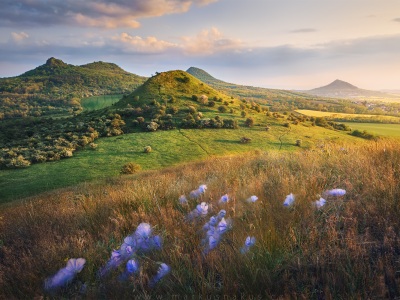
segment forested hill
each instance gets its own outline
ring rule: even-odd
[[[0,119],[4,119],[17,117],[36,116],[60,114],[68,114],[81,110],[80,101],[82,98],[96,95],[119,94],[129,93],[144,82],[146,78],[125,71],[116,65],[111,63],[101,62],[94,62],[80,66],[76,66],[65,63],[61,60],[52,57],[47,60],[46,63],[19,76],[7,78],[0,78]]]

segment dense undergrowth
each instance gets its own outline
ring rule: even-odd
[[[400,296],[398,275],[400,246],[399,241],[400,219],[399,193],[400,151],[398,143],[382,141],[345,148],[328,144],[318,149],[287,153],[269,152],[219,158],[158,171],[111,179],[103,184],[87,184],[43,194],[25,202],[3,207],[0,213],[0,298],[32,298],[46,295],[43,289],[44,279],[63,267],[69,258],[83,257],[87,261],[83,270],[69,286],[49,296],[69,298],[110,299],[141,298],[183,299],[184,295],[192,297],[225,296],[247,297],[251,295],[263,298],[347,299],[392,298]],[[131,234],[141,222],[148,222],[164,241],[162,250],[140,256],[141,265],[140,274],[132,277],[126,282],[117,281],[121,268],[100,281],[96,274],[109,258],[112,250],[120,246],[125,236]],[[223,207],[234,224],[216,249],[203,256],[201,227]],[[184,217],[201,201],[209,203],[211,213],[205,218],[189,223]],[[338,198],[328,198],[325,206],[318,210],[311,205],[326,190],[332,188],[346,189],[346,195]],[[188,206],[181,206],[178,200],[181,194],[187,194],[201,184],[206,184],[208,189],[201,199],[190,200]],[[148,287],[149,279],[157,270],[158,262],[166,262],[172,271],[153,288]],[[255,236],[256,244],[246,255],[239,252],[247,236]],[[283,201],[288,193],[296,194],[294,207],[283,207]],[[223,194],[228,194],[231,200],[225,204],[217,204]],[[252,195],[257,195],[260,199],[254,203],[245,202]]]

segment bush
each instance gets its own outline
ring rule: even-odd
[[[158,129],[159,125],[155,122],[150,122],[147,126],[147,130],[150,131],[156,131]]]
[[[201,104],[206,105],[208,104],[208,97],[205,95],[201,95],[198,100]]]
[[[120,172],[122,174],[133,174],[139,172],[141,170],[141,166],[135,163],[131,162],[128,163],[124,165],[123,166]]]
[[[227,107],[222,105],[218,107],[218,111],[222,113],[224,113],[228,111]]]
[[[254,119],[252,118],[247,118],[245,122],[245,125],[248,127],[253,127],[254,123]]]
[[[209,101],[208,104],[209,107],[214,107],[215,105],[215,101]]]
[[[144,153],[148,153],[152,152],[152,150],[151,146],[145,146],[144,149]]]
[[[250,143],[251,142],[251,138],[246,137],[242,137],[240,140],[241,143]]]

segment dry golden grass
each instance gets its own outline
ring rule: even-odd
[[[0,298],[32,298],[46,295],[43,289],[43,280],[63,267],[69,258],[84,257],[87,261],[85,267],[74,282],[52,296],[65,298],[114,299],[156,297],[171,298],[175,295],[203,297],[210,295],[248,296],[255,295],[265,298],[345,299],[392,298],[400,296],[399,283],[400,178],[400,144],[381,140],[381,142],[343,148],[327,144],[320,148],[296,153],[258,152],[245,155],[214,159],[159,171],[111,179],[101,184],[86,184],[41,195],[24,202],[1,208],[0,216]],[[163,250],[140,256],[141,274],[122,284],[117,279],[121,269],[102,280],[96,278],[97,271],[109,259],[111,251],[118,248],[126,236],[133,232],[140,222],[149,222],[164,241]],[[202,255],[200,229],[209,218],[192,223],[185,221],[185,215],[201,201],[190,200],[188,207],[181,206],[177,201],[181,194],[187,194],[201,184],[207,184],[207,191],[201,200],[210,203],[213,215],[223,207],[234,224],[218,247],[206,256]],[[318,211],[310,205],[324,191],[331,188],[342,188],[348,191],[344,197],[328,199],[328,204]],[[153,289],[148,288],[148,280],[157,270],[157,262],[164,262],[171,266],[172,272]],[[239,250],[248,234],[257,238],[256,244],[247,255],[240,254]],[[285,196],[291,192],[296,195],[295,206],[288,208],[282,205]],[[227,192],[232,200],[224,206],[218,204],[219,198]],[[255,194],[260,200],[250,204],[244,200]],[[83,282],[87,287],[83,294],[80,290]]]

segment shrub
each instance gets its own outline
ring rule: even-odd
[[[92,143],[89,144],[90,149],[95,150],[98,146],[98,145],[92,142]]]
[[[301,147],[302,142],[299,138],[298,141],[297,139],[295,145],[299,147]]]
[[[144,149],[144,153],[148,153],[152,152],[152,150],[151,146],[145,146]]]
[[[198,96],[196,95],[192,95],[191,99],[194,101],[198,101]]]
[[[149,124],[148,122],[147,129],[149,131],[156,131],[158,129],[159,125],[155,122],[150,122]]]
[[[226,106],[221,105],[221,106],[218,107],[218,111],[222,113],[228,112],[226,111],[228,110]]]
[[[209,101],[208,104],[209,107],[214,107],[215,105],[215,101]]]
[[[243,111],[242,110],[241,115],[243,118],[247,116],[247,115],[246,111]]]
[[[195,114],[197,111],[197,109],[193,106],[188,106],[188,110],[190,114]]]
[[[240,140],[241,143],[250,143],[251,142],[251,138],[246,137],[242,137]]]
[[[248,127],[252,127],[254,124],[254,119],[250,117],[251,118],[247,118],[245,122],[245,125]]]
[[[205,95],[201,95],[198,100],[201,104],[206,105],[208,104],[208,97]]]
[[[130,162],[124,165],[123,166],[120,172],[122,174],[133,174],[139,172],[141,170],[141,166],[133,162]]]

